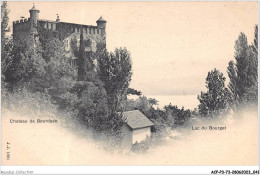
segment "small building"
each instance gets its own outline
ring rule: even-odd
[[[132,144],[139,143],[145,140],[151,136],[151,128],[154,124],[141,112],[138,110],[135,110],[131,111],[127,111],[122,113],[123,119],[125,120],[125,124],[123,126],[121,131],[123,139],[123,143],[127,146],[131,146]]]

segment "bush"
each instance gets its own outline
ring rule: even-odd
[[[33,93],[23,88],[24,89],[19,89],[11,93],[4,89],[2,89],[2,108],[5,109],[15,112],[18,112],[19,114],[28,116],[33,117],[42,116],[45,112],[47,116],[48,115],[53,112],[54,114],[56,111],[56,106],[51,103],[50,96],[46,94],[38,92]]]
[[[162,145],[164,143],[164,139],[161,134],[156,133],[152,133],[152,135],[145,140],[140,142],[141,143],[136,143],[132,145],[131,151],[137,153],[145,153],[147,152],[154,147]]]

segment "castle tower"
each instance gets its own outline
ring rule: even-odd
[[[56,14],[57,16],[56,22],[60,22],[60,19],[58,14]]]
[[[29,10],[30,14],[30,25],[31,23],[30,30],[30,34],[34,35],[37,34],[38,34],[37,29],[36,29],[39,17],[39,13],[40,11],[34,7],[36,6],[34,4],[32,8],[32,9]]]
[[[105,38],[106,36],[106,30],[105,32],[106,28],[106,25],[107,21],[106,20],[102,18],[102,15],[96,22],[97,24],[97,26],[100,30],[101,28],[101,36]]]

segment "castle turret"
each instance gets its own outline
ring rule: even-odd
[[[33,34],[38,34],[37,29],[36,29],[39,17],[39,13],[40,11],[34,7],[36,6],[34,4],[32,8],[32,9],[29,10],[30,14],[30,24],[31,22],[30,33]]]
[[[56,14],[57,16],[56,22],[60,22],[60,19],[58,14]]]
[[[107,21],[104,19],[103,19],[102,15],[96,22],[97,24],[97,26],[100,30],[101,28],[101,35],[105,37],[106,37],[106,33],[105,28],[106,30],[106,25]]]

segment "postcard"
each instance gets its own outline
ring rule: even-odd
[[[2,165],[28,166],[69,165],[137,165],[204,166],[208,165],[237,166],[258,165],[258,22],[258,2],[232,1],[209,2],[205,1],[161,1],[145,1],[141,2],[129,1],[47,1],[1,1],[1,8],[1,154]],[[257,169],[248,173],[259,174]]]

